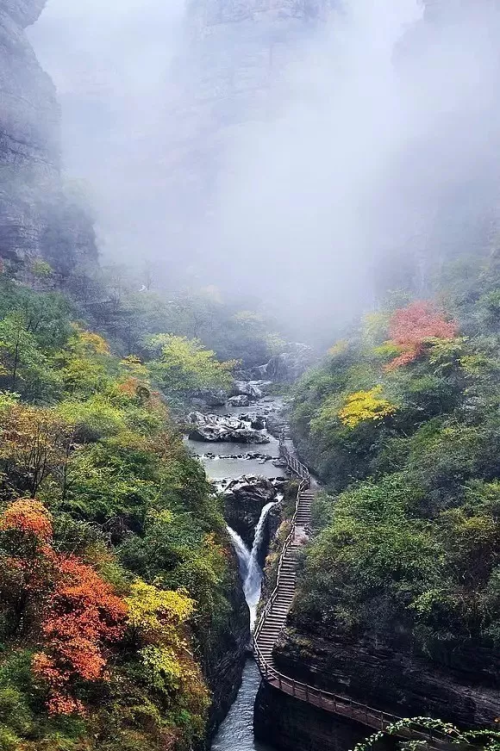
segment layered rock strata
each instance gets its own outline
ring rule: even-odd
[[[50,78],[41,68],[24,30],[36,21],[45,4],[45,0],[4,0],[0,7],[0,259],[21,263],[40,258],[49,261],[55,270],[65,277],[80,262],[95,263],[97,255],[94,232],[91,223],[84,210],[64,193],[60,173],[60,115],[55,88]]]

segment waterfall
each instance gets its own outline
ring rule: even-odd
[[[240,574],[243,582],[243,589],[246,601],[250,611],[250,625],[252,631],[255,623],[257,608],[260,598],[263,573],[259,561],[259,556],[264,536],[266,520],[269,512],[276,502],[270,502],[263,507],[256,529],[251,553],[241,538],[232,528],[228,527],[228,531],[238,558]]]
[[[226,527],[229,534],[238,559],[239,572],[243,583],[247,582],[246,581],[249,569],[251,554],[245,543],[235,530],[228,526]]]

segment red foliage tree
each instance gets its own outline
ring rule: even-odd
[[[74,556],[65,556],[55,551],[52,545],[52,518],[42,503],[32,499],[22,499],[11,504],[0,517],[3,555],[0,583],[0,605],[8,609],[16,631],[21,626],[25,633],[33,634],[43,645],[43,649],[33,659],[33,671],[49,688],[48,708],[51,713],[68,713],[84,710],[81,704],[75,697],[75,690],[81,681],[95,682],[106,679],[107,650],[109,645],[121,637],[125,626],[126,607],[124,602],[114,594],[112,587],[104,581],[92,567]]]
[[[4,511],[0,520],[0,529],[6,531],[14,531],[23,535],[33,536],[36,540],[47,542],[51,540],[52,536],[52,526],[51,515],[42,503],[33,499],[19,499],[13,503]]]
[[[123,601],[113,593],[112,587],[102,580],[93,568],[74,557],[60,558],[58,582],[47,606],[42,628],[45,644],[44,652],[36,655],[33,662],[35,673],[47,682],[50,688],[49,711],[53,713],[65,713],[81,710],[81,705],[73,698],[71,689],[79,679],[94,682],[106,678],[106,646],[121,637],[124,629],[126,607]]]
[[[8,622],[13,633],[25,635],[39,628],[42,616],[44,599],[49,583],[53,580],[57,562],[57,557],[51,545],[52,537],[52,522],[50,514],[43,504],[33,499],[20,499],[11,504],[0,516],[1,548],[0,607],[8,612]]]
[[[437,311],[431,303],[424,301],[417,301],[406,307],[395,311],[390,321],[389,328],[390,342],[401,348],[402,352],[386,366],[386,370],[394,370],[415,360],[423,353],[426,341],[433,338],[442,339],[451,339],[457,335],[457,324],[453,321],[447,321],[442,314]]]

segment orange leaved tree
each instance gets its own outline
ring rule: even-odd
[[[401,353],[386,366],[386,370],[394,370],[417,359],[423,353],[426,341],[433,339],[453,339],[457,333],[457,324],[453,321],[449,321],[430,303],[426,301],[417,301],[404,308],[396,310],[390,319],[389,328],[390,342],[401,349]]]
[[[57,567],[57,557],[51,546],[52,536],[52,521],[49,513],[42,503],[32,499],[20,499],[9,506],[0,517],[0,610],[3,616],[5,630],[8,635],[14,637],[26,637],[38,630],[41,622],[44,602],[47,591],[54,579]]]
[[[74,698],[74,689],[81,680],[95,682],[106,678],[107,646],[120,638],[124,630],[126,607],[123,601],[113,593],[111,586],[102,580],[93,568],[73,556],[59,559],[57,583],[48,601],[42,626],[44,650],[34,656],[33,666],[35,673],[47,682],[50,693],[48,705],[50,713],[68,713],[82,710],[81,703]]]
[[[92,567],[75,556],[62,555],[53,548],[52,517],[40,501],[32,499],[20,499],[11,504],[0,516],[0,606],[13,635],[20,634],[39,644],[41,649],[33,658],[33,671],[48,689],[48,708],[51,713],[70,713],[84,709],[77,698],[79,686],[84,682],[94,682],[105,680],[109,646],[121,637],[125,627],[126,605]]]

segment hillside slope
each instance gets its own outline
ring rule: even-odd
[[[294,401],[293,430],[302,455],[328,484],[314,506],[316,536],[307,551],[290,630],[276,657],[281,666],[299,677],[398,715],[433,715],[468,727],[491,725],[500,712],[498,676],[500,625],[500,380],[499,256],[497,252],[485,258],[445,268],[434,299],[415,301],[394,298],[386,308],[368,317],[358,334],[334,346],[323,366],[300,383]]]

